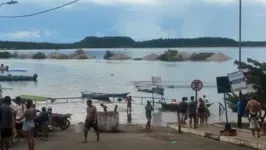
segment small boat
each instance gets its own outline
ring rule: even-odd
[[[130,93],[129,92],[127,93],[115,93],[111,94],[105,93],[100,93],[104,95],[104,94],[110,97],[119,98],[123,98],[128,97],[126,96]]]
[[[10,74],[8,75],[0,75],[0,81],[37,81],[37,79],[38,75],[36,74],[35,74],[32,76],[15,75],[10,75]]]
[[[137,87],[137,89],[139,92],[152,93],[160,95],[164,95],[164,89],[159,87],[157,87],[150,89],[143,89],[139,87]]]
[[[109,96],[111,95],[100,93],[93,93],[95,92],[87,93],[81,92],[83,98],[88,98],[97,100],[106,101],[110,101]]]
[[[161,106],[162,104],[162,109],[170,111],[177,111],[177,109],[179,102],[172,103],[160,102]],[[206,106],[209,107],[214,103],[206,103]]]

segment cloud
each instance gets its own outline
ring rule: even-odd
[[[14,39],[32,39],[41,38],[43,36],[51,36],[51,32],[47,31],[14,31],[16,32],[3,33],[1,34],[0,32],[1,38]]]

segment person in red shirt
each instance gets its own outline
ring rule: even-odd
[[[132,106],[132,100],[134,103],[134,99],[133,101],[131,96],[130,96],[126,99],[127,105],[127,114],[131,114]]]

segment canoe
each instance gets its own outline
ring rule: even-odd
[[[170,111],[177,111],[178,103],[171,103],[161,102],[160,104],[162,105],[162,109]],[[209,107],[214,103],[206,103],[206,106]]]
[[[163,88],[155,87],[157,88],[148,89],[144,89],[137,87],[137,89],[139,92],[152,93],[160,95],[164,95],[164,89]]]
[[[87,93],[81,92],[83,98],[88,98],[97,100],[106,101],[110,101],[109,97],[110,96],[102,93],[96,93],[90,92],[92,93]]]
[[[37,81],[37,79],[38,75],[36,74],[32,75],[34,76],[30,76],[16,75],[0,75],[0,81]]]

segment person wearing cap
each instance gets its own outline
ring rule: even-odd
[[[153,107],[152,106],[150,101],[147,101],[147,105],[145,107],[146,117],[147,121],[146,128],[148,131],[151,127],[151,121],[152,115],[152,111],[154,111]]]
[[[1,135],[1,146],[2,150],[8,150],[9,148],[10,138],[12,137],[13,131],[13,127],[14,121],[12,109],[10,105],[11,105],[11,98],[8,96],[6,96],[3,101],[3,103],[0,108],[1,115],[0,113],[1,121],[0,120]]]

